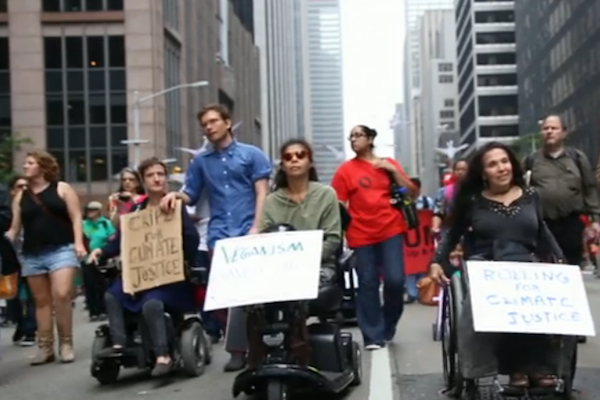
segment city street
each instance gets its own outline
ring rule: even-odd
[[[221,345],[217,345],[214,352],[214,363],[208,367],[204,375],[196,379],[187,379],[175,377],[165,381],[152,380],[146,376],[127,371],[122,375],[124,379],[114,386],[102,387],[89,375],[90,349],[95,324],[87,323],[79,303],[76,312],[78,321],[76,336],[77,361],[69,365],[54,364],[38,367],[29,367],[27,357],[34,350],[15,347],[10,344],[11,329],[2,329],[0,372],[0,394],[3,399],[18,400],[29,400],[37,398],[69,400],[94,399],[154,399],[187,400],[197,399],[226,400],[231,399],[231,384],[234,374],[223,374],[222,368],[227,359]],[[411,304],[406,309],[395,343],[386,350],[364,354],[364,374],[363,385],[350,391],[346,397],[349,400],[426,400],[443,398],[438,394],[442,381],[439,344],[431,341],[431,323],[434,317],[434,308]],[[576,386],[579,400],[593,400],[600,391],[600,382],[597,378],[600,371],[600,339],[590,338],[587,343],[580,346]],[[595,321],[600,321],[600,280],[586,275],[586,283],[591,306]],[[490,400],[494,397],[482,397]]]

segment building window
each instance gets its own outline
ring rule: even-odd
[[[5,135],[10,134],[11,128],[11,112],[10,89],[10,74],[9,45],[7,36],[0,38],[0,137],[4,137]]]
[[[45,12],[79,12],[86,11],[90,12],[97,11],[107,11],[124,10],[124,0],[42,0],[42,10]]]
[[[47,148],[57,159],[61,166],[63,179],[74,182],[106,181],[128,165],[127,147],[120,142],[127,139],[127,113],[124,36],[89,36],[87,37],[44,37],[47,144]]]
[[[444,110],[440,111],[440,118],[443,119],[449,119],[454,118],[454,111],[452,110]]]
[[[438,79],[439,83],[453,83],[453,75],[439,75]]]
[[[163,18],[165,25],[174,30],[177,31],[179,30],[179,6],[180,0],[163,0]]]
[[[181,102],[181,91],[173,91],[165,95],[166,99],[166,153],[169,158],[175,157],[175,148],[182,146],[182,125]],[[165,71],[165,88],[170,88],[180,85],[181,61],[179,49],[167,40],[165,43],[164,55]]]
[[[438,64],[438,71],[441,72],[451,72],[453,69],[453,64],[451,63],[442,63]]]
[[[447,107],[454,107],[454,103],[455,105],[454,99],[445,99],[444,102],[444,106]]]

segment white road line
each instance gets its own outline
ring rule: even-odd
[[[369,395],[368,400],[393,400],[393,388],[392,373],[390,359],[390,355],[388,347],[385,347],[379,350],[371,351],[371,370],[369,386]]]

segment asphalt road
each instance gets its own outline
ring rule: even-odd
[[[88,322],[80,304],[75,312],[77,320],[75,337],[77,360],[73,364],[63,365],[56,364],[34,367],[28,366],[28,358],[34,349],[15,347],[10,342],[11,328],[2,329],[0,343],[0,398],[8,400],[29,400],[33,399],[58,400],[144,399],[194,400],[198,399],[223,400],[232,400],[231,386],[234,375],[221,372],[227,357],[220,344],[214,348],[214,360],[202,377],[191,379],[174,377],[163,381],[153,380],[142,374],[126,371],[118,384],[102,388],[89,374],[90,350],[95,324]],[[435,308],[409,304],[402,319],[395,342],[386,349],[370,353],[365,352],[363,358],[364,379],[361,386],[350,391],[344,398],[351,400],[428,400],[445,398],[439,394],[442,383],[440,345],[431,340],[431,324],[434,319]],[[600,338],[589,338],[588,343],[580,346],[576,386],[579,400],[597,400],[600,389]],[[589,300],[595,321],[600,321],[600,280],[587,276],[586,283]],[[356,328],[349,328],[357,335]],[[495,398],[486,396],[482,400]]]

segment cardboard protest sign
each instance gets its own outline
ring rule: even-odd
[[[177,202],[176,210],[172,213],[166,214],[154,207],[121,216],[120,224],[121,228],[121,252],[123,289],[125,293],[132,294],[156,287],[185,280],[182,234],[181,202]]]
[[[307,231],[280,232],[247,236],[217,241],[212,260],[204,310],[207,311],[249,305],[288,301],[315,299],[318,295],[323,239],[323,230]]]
[[[413,275],[427,272],[434,253],[434,243],[431,231],[433,218],[433,212],[430,210],[419,210],[419,226],[414,229],[409,230],[405,233],[403,242],[404,266],[406,275]]]
[[[581,273],[579,266],[555,264],[504,262],[466,261],[475,332],[499,332],[595,336],[595,330]]]

